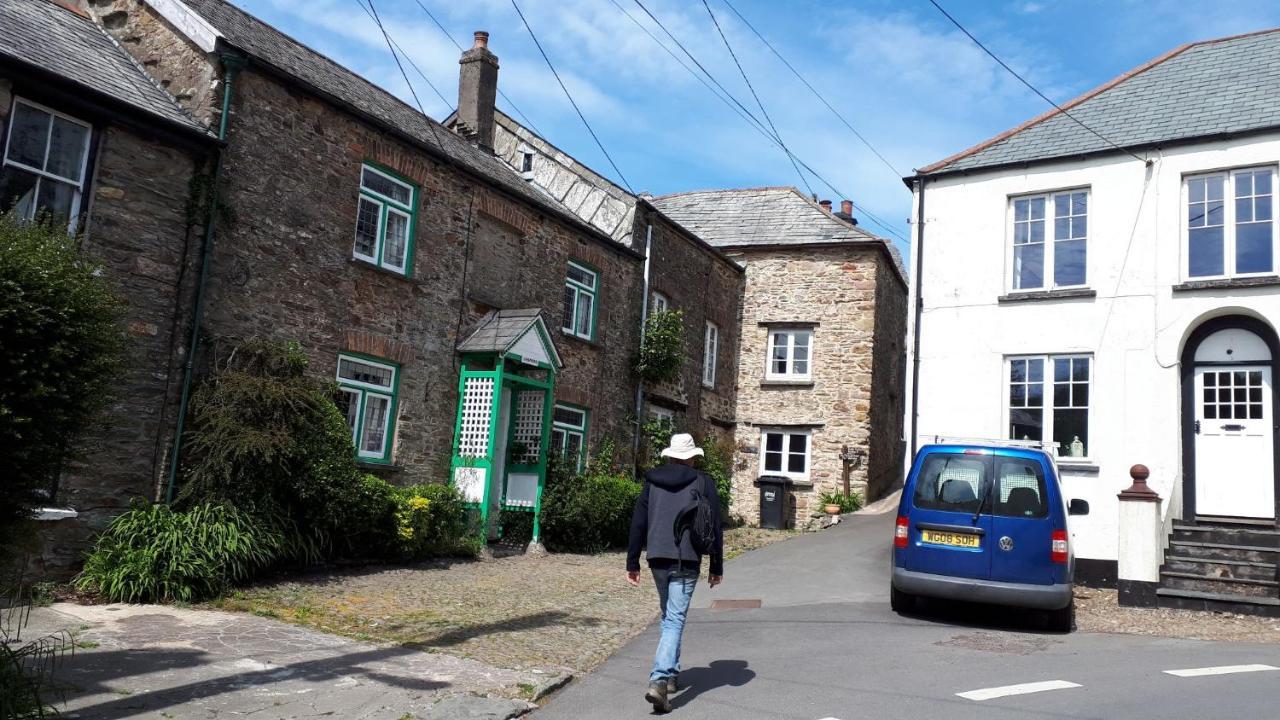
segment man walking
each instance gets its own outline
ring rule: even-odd
[[[678,691],[681,641],[687,613],[700,570],[703,551],[710,556],[709,585],[714,588],[722,580],[723,538],[718,496],[714,482],[709,476],[693,467],[695,457],[704,455],[690,434],[676,434],[661,454],[669,462],[648,472],[633,514],[627,561],[627,580],[633,586],[639,585],[641,549],[646,549],[647,560],[657,587],[662,614],[661,635],[645,697],[658,712],[670,712],[671,696]]]

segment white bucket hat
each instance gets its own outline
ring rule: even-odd
[[[704,455],[704,451],[696,445],[692,436],[686,433],[680,433],[672,436],[670,440],[669,447],[661,451],[662,457],[669,457],[682,460]]]

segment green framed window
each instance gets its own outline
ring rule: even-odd
[[[570,260],[568,264],[564,293],[564,308],[562,328],[568,334],[588,340],[594,340],[598,284],[598,273],[587,265]]]
[[[411,263],[418,191],[417,186],[366,163],[361,170],[361,180],[358,198],[353,257],[399,274],[408,275]]]
[[[337,403],[346,418],[359,460],[380,463],[390,463],[398,389],[398,366],[359,356],[343,354],[338,357],[337,378],[339,388]]]
[[[589,420],[589,413],[586,408],[558,403],[554,406],[552,428],[552,447],[560,452],[562,458],[574,463],[577,470],[581,471],[585,463],[586,440]]]

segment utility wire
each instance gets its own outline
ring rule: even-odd
[[[449,111],[451,113],[454,109],[452,105],[431,80],[423,72],[397,42],[387,34],[388,41],[394,46],[410,65],[435,93]],[[366,7],[361,2],[360,6],[371,19],[375,19],[374,14]]]
[[[786,145],[749,79],[737,56],[722,29],[707,0],[701,0],[733,61],[769,126],[774,134],[811,197],[814,193],[804,174],[800,169],[794,155]]]
[[[389,35],[384,26],[376,10],[373,0],[367,0],[369,10],[375,22],[379,28],[387,44],[388,49],[401,73],[402,77],[408,86],[411,94],[430,131],[447,163],[452,164],[449,154],[446,150],[435,128],[435,123],[426,112],[402,64]],[[358,5],[361,0],[357,0]]]
[[[657,26],[663,31],[703,74],[730,99],[744,117],[749,119],[749,124],[769,141],[774,144],[782,147],[777,138],[771,135],[755,115],[739,101],[697,59],[645,5],[641,0],[633,0]],[[895,228],[856,202],[851,200],[854,207],[863,215],[887,232],[905,243],[909,242],[905,236]],[[834,193],[844,198],[850,198],[848,194],[842,192],[829,181],[801,159],[796,157],[798,164]],[[692,73],[697,76],[692,70],[685,66]]]
[[[546,63],[571,104],[593,139],[629,192],[634,196],[635,192],[594,131],[577,104],[569,90],[560,77],[549,57],[541,45],[531,26],[523,14],[516,0],[511,0],[512,4]]]
[[[857,130],[853,126],[848,119],[833,106],[779,51],[776,47],[757,30],[737,9],[729,0],[722,0],[725,4],[802,83],[849,129],[856,138],[860,141],[893,173],[896,179],[901,179],[905,175],[894,167],[886,157],[882,154]]]
[[[420,0],[414,0],[423,11],[460,52],[465,52],[463,47],[436,17]],[[505,101],[520,118],[529,129],[541,136],[545,138],[529,119],[503,91],[499,88],[497,91],[499,96]]]
[[[997,63],[1041,98],[1064,115],[1088,131],[1114,148],[1146,164],[1147,160],[1124,148],[1087,125],[1052,100],[1019,74],[989,49],[962,25],[935,0],[928,0],[936,9]]]

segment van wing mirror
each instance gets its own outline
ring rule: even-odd
[[[1068,511],[1068,515],[1088,515],[1090,511],[1090,507],[1088,501],[1081,499],[1072,499],[1069,504]]]

